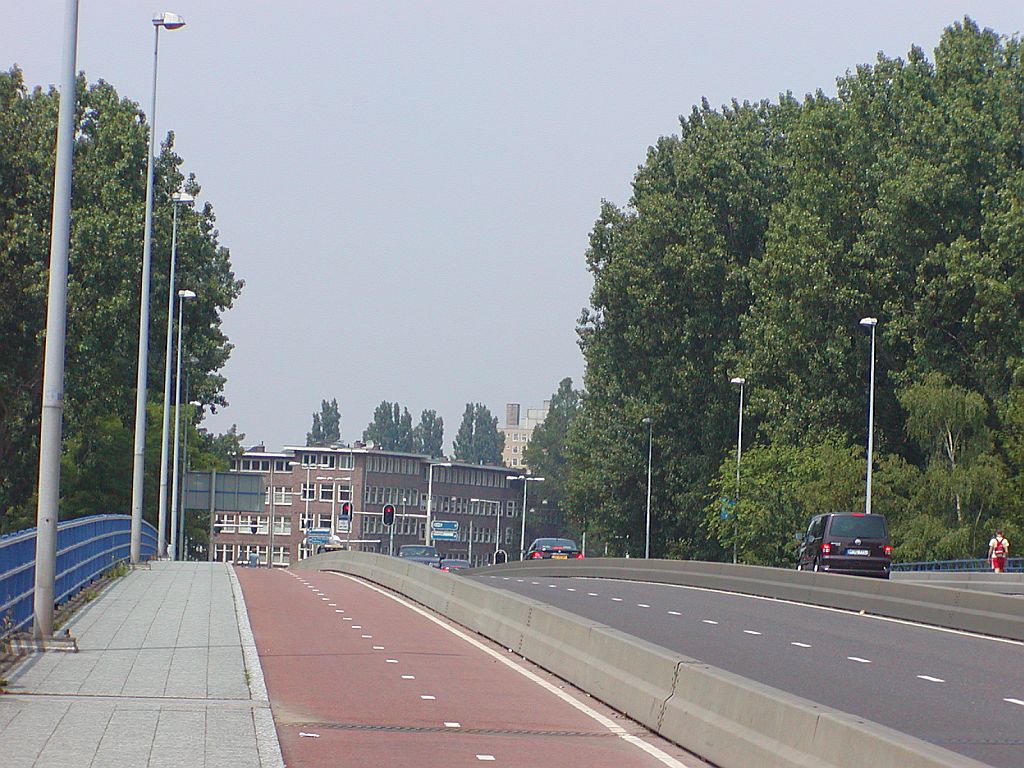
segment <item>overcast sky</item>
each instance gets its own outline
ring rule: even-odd
[[[216,432],[237,424],[248,445],[264,442],[269,449],[302,442],[322,399],[339,399],[343,440],[359,439],[380,400],[398,401],[417,417],[427,407],[443,415],[449,447],[467,402],[484,402],[503,424],[505,402],[539,405],[567,375],[580,386],[584,364],[574,328],[592,286],[583,255],[602,199],[625,205],[634,172],[657,137],[678,132],[678,118],[705,96],[712,105],[823,90],[834,94],[835,77],[883,52],[902,57],[914,43],[931,53],[944,27],[966,15],[1006,36],[1021,29],[1020,2],[972,0],[764,2],[560,2],[556,0],[399,2],[174,0],[165,6],[134,0],[80,0],[78,69],[149,109],[154,10],[175,11],[188,22],[182,30],[161,33],[157,133],[174,130],[185,173],[194,172],[217,213],[220,235],[246,288],[223,326],[235,349],[225,371],[230,406],[204,422]],[[0,0],[0,66],[20,65],[30,86],[59,80],[64,0]]]

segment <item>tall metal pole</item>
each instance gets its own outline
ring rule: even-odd
[[[175,550],[180,552],[183,560],[187,559],[187,553],[184,544],[184,538],[185,519],[187,511],[187,505],[186,491],[189,466],[187,449],[188,427],[187,423],[182,439],[182,447],[181,454],[182,470],[179,490],[177,480],[175,490],[179,492],[177,507],[179,514],[178,545]],[[187,406],[191,405],[189,398],[189,380],[188,371],[186,370],[184,380],[184,401]],[[177,405],[176,412],[176,418],[178,420],[182,399],[176,398]],[[189,425],[192,419],[189,415]],[[179,381],[181,376],[179,367]]]
[[[738,515],[738,504],[740,492],[740,473],[742,450],[742,435],[743,413],[745,378],[733,378],[731,383],[740,385],[737,442],[736,484],[734,504],[732,512],[734,522],[733,543],[733,563],[737,564]]]
[[[871,347],[870,370],[868,428],[867,449],[867,468],[865,514],[872,514],[872,475],[873,453],[873,420],[874,398],[875,362],[875,332],[877,320],[869,318],[874,321],[870,323],[871,335]]]
[[[268,568],[273,568],[274,522],[275,512],[275,491],[274,487],[275,467],[276,459],[272,458],[270,462],[270,513],[269,530],[268,553]]]
[[[428,465],[428,495],[426,513],[425,536],[424,541],[425,545],[430,546],[432,537],[431,535],[432,513],[432,500],[433,496],[432,491],[433,471],[435,464]]]
[[[521,514],[521,530],[520,553],[520,560],[523,561],[525,557],[525,526],[527,507],[527,497],[528,479],[524,476],[522,476],[524,493]]]
[[[651,502],[652,468],[653,444],[653,419],[649,417],[643,420],[649,425],[649,449],[647,479],[646,520],[645,549],[645,559],[649,559],[650,555]]]
[[[147,381],[148,367],[149,303],[152,239],[152,215],[154,191],[154,152],[155,134],[159,24],[155,26],[149,141],[148,145],[144,237],[140,294],[140,310],[137,373],[137,385],[131,514],[130,562],[135,565],[140,561],[145,459]]]
[[[159,483],[157,557],[163,557],[166,553],[166,539],[168,475],[168,464],[171,394],[171,363],[176,271],[176,243],[178,212],[177,204],[172,203],[172,241],[169,267],[167,313],[165,341],[165,366],[164,389],[161,441],[160,478]],[[174,548],[177,532],[172,522],[171,529],[171,559],[174,559]],[[179,374],[180,372],[180,345],[181,321],[179,308]],[[172,521],[176,519],[172,509]],[[175,439],[175,449],[177,445],[177,433]]]
[[[59,509],[60,469],[62,429],[68,259],[70,246],[71,192],[76,110],[76,69],[78,0],[66,0],[64,40],[54,179],[46,330],[42,395],[37,513],[35,579],[33,611],[33,635],[37,640],[53,637],[57,525]]]
[[[501,547],[501,500],[496,500],[496,530],[495,553],[495,562],[496,560],[498,551]]]
[[[179,464],[178,450],[180,429],[181,388],[183,318],[183,309],[185,300],[196,295],[190,291],[178,291],[178,326],[174,404],[175,410],[173,473],[171,508],[171,537],[170,556],[172,560],[177,559],[178,553],[178,486]],[[161,467],[162,478],[161,494],[165,494],[166,488],[165,467]],[[165,420],[170,410],[165,406]],[[164,402],[169,405],[170,397]],[[168,312],[173,317],[173,309]]]

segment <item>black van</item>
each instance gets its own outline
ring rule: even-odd
[[[831,513],[816,516],[811,519],[806,532],[800,539],[797,569],[889,578],[891,565],[892,551],[885,517],[879,514],[849,513]]]

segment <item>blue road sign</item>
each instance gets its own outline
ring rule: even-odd
[[[449,529],[432,530],[432,538],[435,540],[458,540],[458,531]]]
[[[459,527],[458,521],[433,520],[431,524],[432,531],[436,532],[439,531],[458,531]]]
[[[322,545],[327,544],[331,533],[330,528],[311,528],[306,530],[306,538],[309,545]]]

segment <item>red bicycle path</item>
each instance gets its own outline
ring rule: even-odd
[[[368,766],[408,767],[501,765],[530,766],[574,765],[589,768],[697,767],[703,763],[576,691],[573,696],[669,755],[668,760],[638,748],[565,700],[455,634],[420,612],[389,597],[383,590],[337,573],[237,568],[287,768]],[[571,693],[571,686],[540,671],[513,654],[464,629],[462,631]]]

